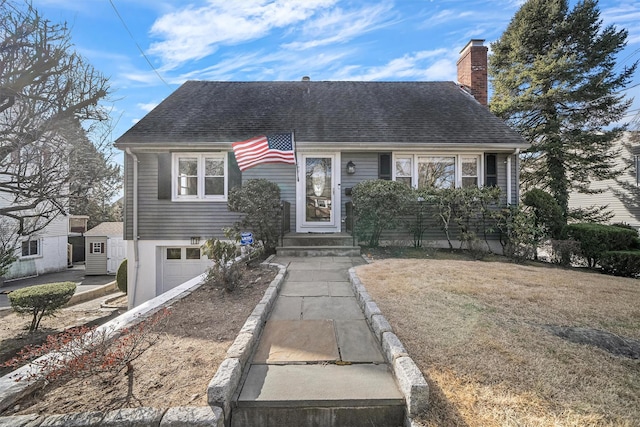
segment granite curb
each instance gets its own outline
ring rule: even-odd
[[[138,408],[125,408],[117,410],[104,412],[92,412],[74,413],[45,416],[35,414],[7,417],[0,417],[0,427],[85,427],[90,426],[113,427],[185,427],[189,426],[200,427],[208,426],[223,427],[224,423],[221,409],[216,407],[183,407],[161,408],[142,407]]]
[[[232,401],[243,376],[246,372],[248,362],[257,345],[266,321],[278,295],[287,271],[285,266],[270,262],[271,257],[261,264],[279,269],[278,273],[266,290],[262,299],[257,305],[241,329],[238,335],[227,352],[226,359],[222,362],[207,388],[208,401],[209,405],[222,408],[226,426],[230,421]]]
[[[428,385],[420,370],[408,354],[403,344],[393,331],[391,326],[359,278],[354,268],[349,268],[349,279],[357,301],[365,315],[367,321],[382,348],[385,359],[390,366],[399,388],[405,399],[406,405],[406,411],[405,426],[414,426],[413,417],[427,410],[428,404]],[[362,257],[368,262],[368,258]]]

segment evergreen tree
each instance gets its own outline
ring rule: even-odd
[[[610,26],[603,27],[597,0],[579,1],[571,11],[567,0],[528,0],[518,11],[501,37],[491,45],[493,53],[488,64],[493,87],[493,96],[490,107],[495,114],[503,118],[533,145],[523,157],[522,185],[526,189],[537,187],[550,192],[561,207],[564,222],[567,218],[569,194],[573,190],[585,193],[595,192],[589,188],[589,181],[615,178],[620,172],[614,168],[614,159],[617,154],[612,142],[620,136],[625,126],[611,125],[621,120],[630,103],[621,92],[630,81],[638,63],[618,71],[614,57],[626,46],[627,31]]]

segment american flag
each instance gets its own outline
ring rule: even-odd
[[[282,163],[295,164],[294,142],[292,133],[276,133],[278,134],[262,135],[243,141],[233,143],[232,145],[239,168],[242,171],[262,163]]]

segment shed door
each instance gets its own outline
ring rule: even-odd
[[[119,266],[126,257],[125,243],[122,237],[113,237],[107,239],[107,249],[108,253],[107,262],[107,274],[116,274]]]

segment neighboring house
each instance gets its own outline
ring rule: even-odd
[[[381,178],[401,181],[415,187],[433,181],[443,186],[496,185],[502,189],[506,203],[518,202],[518,153],[529,146],[522,138],[487,109],[487,49],[480,40],[473,40],[463,49],[458,66],[459,82],[393,82],[311,81],[307,78],[294,82],[225,82],[189,81],[184,84],[116,141],[116,146],[125,151],[125,237],[131,259],[128,266],[130,305],[137,305],[171,288],[179,277],[186,280],[205,269],[208,263],[200,257],[199,247],[202,238],[223,237],[223,229],[239,219],[239,215],[228,210],[227,199],[230,189],[249,179],[264,178],[279,184],[282,199],[290,204],[290,231],[300,233],[337,233],[345,230],[344,218],[351,188],[361,180]],[[294,131],[297,164],[263,164],[240,173],[231,144],[259,135]],[[174,278],[167,278],[168,267]]]
[[[585,194],[574,192],[570,193],[569,208],[587,208],[593,206],[607,206],[607,210],[611,211],[614,215],[608,222],[613,223],[625,223],[640,230],[640,131],[628,131],[623,133],[622,137],[616,141],[616,147],[619,151],[616,167],[623,170],[621,178],[591,182],[590,189],[603,191],[596,194]]]
[[[123,240],[123,222],[104,222],[99,224],[85,233],[85,261],[86,275],[97,275],[116,274],[120,264],[126,257],[126,247]]]
[[[5,279],[14,279],[25,277],[40,275],[46,273],[60,271],[66,269],[69,263],[68,242],[68,232],[69,220],[66,215],[59,215],[49,224],[43,229],[28,237],[18,238],[18,243],[16,249],[16,260],[10,267],[8,271],[5,275]]]

